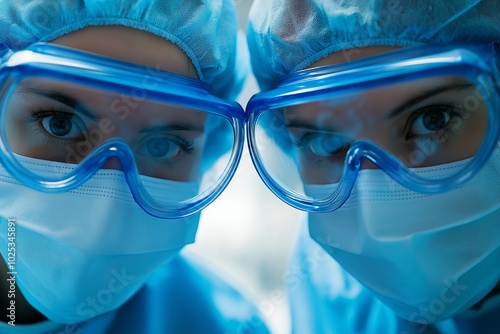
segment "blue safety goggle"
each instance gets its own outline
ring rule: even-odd
[[[245,113],[238,103],[215,97],[206,83],[187,77],[67,48],[46,44],[36,44],[24,50],[15,52],[4,52],[0,65],[0,166],[20,183],[35,190],[49,193],[70,191],[84,184],[99,171],[120,170],[135,201],[149,214],[161,218],[178,218],[198,212],[212,202],[225,188],[234,174],[241,156],[244,139]]]
[[[498,146],[500,134],[500,49],[498,44],[485,45],[425,46],[400,50],[343,64],[312,68],[289,74],[274,89],[256,94],[250,100],[246,109],[248,115],[247,136],[250,153],[254,164],[264,183],[283,201],[296,208],[311,212],[324,212],[336,210],[348,199],[360,169],[379,168],[400,184],[414,191],[424,193],[440,193],[462,185],[477,173]],[[322,185],[327,191],[312,195],[307,190],[310,185]],[[422,173],[439,166],[443,167],[439,173]],[[446,165],[460,163],[458,168],[447,169]]]

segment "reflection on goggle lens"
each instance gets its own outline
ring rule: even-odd
[[[9,147],[23,167],[36,175],[40,172],[35,168],[36,164],[25,162],[31,158],[67,164],[63,171],[58,166],[53,175],[68,174],[106,141],[118,138],[127,144],[132,153],[140,175],[170,181],[196,183],[199,189],[195,195],[212,191],[217,186],[231,161],[231,154],[236,142],[233,126],[229,120],[222,116],[184,107],[184,106],[149,99],[144,95],[118,93],[84,85],[71,83],[45,78],[28,78],[17,84],[4,102],[2,131]],[[102,168],[122,170],[121,161],[111,157]],[[172,202],[162,205],[178,205]],[[159,186],[169,184],[158,182]],[[176,196],[166,196],[172,199]]]
[[[255,121],[255,150],[262,167],[278,187],[301,198],[308,198],[304,191],[304,185],[318,184],[331,185],[333,194],[345,171],[346,156],[352,144],[359,140],[367,140],[394,156],[413,173],[418,173],[420,168],[442,165],[474,157],[485,139],[488,125],[487,97],[469,80],[455,76],[442,76],[403,82],[340,95],[333,93],[331,97],[264,111]],[[384,168],[364,160],[362,168]],[[439,178],[449,176],[444,169]],[[324,198],[316,198],[312,200],[324,200]]]

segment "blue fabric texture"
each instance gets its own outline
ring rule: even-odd
[[[496,0],[424,0],[420,1],[400,0],[255,0],[250,12],[247,36],[253,70],[261,89],[271,89],[279,79],[290,72],[302,69],[333,52],[369,46],[395,46],[406,47],[430,44],[489,42],[500,39],[500,2]]]
[[[181,48],[192,61],[200,79],[211,84],[217,96],[234,98],[241,89],[247,67],[243,66],[247,58],[242,52],[245,48],[237,47],[237,32],[238,28],[236,12],[232,0],[213,1],[209,0],[191,0],[180,2],[172,0],[92,0],[64,0],[60,1],[32,0],[0,0],[0,42],[12,49],[18,50],[36,42],[48,42],[69,33],[88,26],[113,25],[125,26],[149,32],[172,42]]]
[[[455,317],[434,324],[414,323],[398,317],[366,288],[351,276],[316,243],[309,235],[305,221],[296,245],[289,269],[285,277],[290,300],[292,325],[293,333],[352,334],[472,334],[480,333],[485,334],[498,334],[498,317],[500,313],[500,295],[495,296],[486,301],[477,309],[467,311]]]
[[[176,257],[154,273],[140,291],[121,307],[116,310],[88,320],[82,323],[61,325],[49,322],[32,325],[17,325],[13,327],[4,323],[0,323],[0,333],[21,334],[61,333],[70,334],[138,333],[151,334],[176,333],[227,333],[268,334],[269,332],[259,313],[249,298],[241,294],[228,282],[222,279],[200,264],[200,260],[192,253]]]

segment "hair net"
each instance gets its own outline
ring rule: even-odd
[[[270,89],[278,79],[292,71],[300,70],[333,52],[359,47],[372,46],[397,46],[406,47],[427,44],[440,44],[458,42],[486,42],[500,39],[500,1],[492,0],[341,0],[255,0],[250,12],[247,36],[253,70],[261,88]]]
[[[0,0],[0,42],[7,47],[15,50],[24,48],[36,42],[47,42],[66,34],[88,26],[111,25],[121,25],[146,31],[171,41],[182,49],[191,60],[200,79],[210,84],[214,89],[216,95],[224,97],[235,97],[241,88],[244,76],[245,66],[241,66],[239,57],[245,57],[241,53],[245,48],[237,48],[237,18],[232,0],[188,0],[180,2],[173,0],[6,0]]]

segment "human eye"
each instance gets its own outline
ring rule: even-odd
[[[304,134],[295,141],[295,145],[304,153],[309,155],[317,159],[327,159],[336,161],[342,157],[350,146],[350,140],[337,134],[325,132],[310,132]]]
[[[139,153],[144,156],[159,162],[170,162],[184,154],[191,154],[194,150],[194,143],[187,139],[177,135],[169,134],[157,135],[146,138],[139,147]]]
[[[78,140],[84,138],[85,126],[83,121],[75,112],[61,109],[47,108],[43,108],[38,110],[33,110],[27,121],[36,125],[34,131],[37,131],[45,140],[52,141],[62,141],[60,142]]]
[[[435,105],[426,106],[419,109],[412,113],[408,120],[406,128],[407,128],[406,137],[407,140],[424,137],[429,137],[433,139],[440,139],[444,136],[449,136],[455,134],[455,127],[462,118],[461,114],[453,104],[433,104]]]

